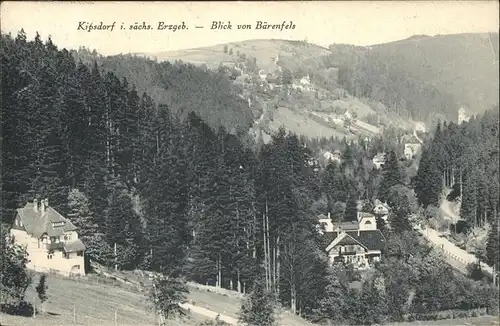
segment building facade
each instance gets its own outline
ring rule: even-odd
[[[365,269],[370,268],[373,263],[380,261],[383,247],[385,243],[385,239],[381,231],[377,229],[376,219],[373,214],[365,212],[358,212],[357,221],[334,223],[330,220],[330,215],[327,217],[323,214],[318,217],[319,221],[322,226],[321,231],[328,256],[331,264],[338,262],[351,264],[357,269]]]
[[[10,234],[14,241],[25,248],[28,254],[28,261],[27,268],[37,271],[49,272],[53,272],[65,275],[85,275],[85,262],[84,255],[86,247],[78,237],[77,228],[67,219],[50,206],[47,199],[39,201],[35,199],[32,203],[28,203],[23,207],[17,210],[16,216]]]

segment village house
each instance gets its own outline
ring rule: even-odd
[[[466,113],[465,109],[462,106],[458,111],[458,125],[462,124],[464,122],[468,122],[470,119],[471,118],[467,116]]]
[[[352,264],[357,269],[367,269],[375,262],[380,261],[381,253],[385,243],[385,237],[377,228],[375,215],[365,212],[358,212],[357,221],[333,223],[328,213],[328,217],[322,214],[318,216],[319,222],[322,227],[320,231],[323,237],[323,242],[331,264],[338,262],[342,262]]]
[[[260,70],[258,74],[259,74],[259,76],[262,81],[266,80],[266,79],[268,75],[264,70]]]
[[[384,203],[378,199],[376,199],[374,203],[374,206],[373,213],[377,216],[383,219],[383,220],[387,220],[387,219],[390,209],[389,205],[386,203]]]
[[[340,150],[335,150],[333,153],[329,151],[324,152],[323,157],[328,161],[335,161],[339,163],[341,162],[341,154]]]
[[[415,157],[420,149],[422,145],[419,143],[405,143],[404,152],[404,156],[405,156],[407,160],[409,160]]]
[[[37,271],[54,272],[65,275],[85,275],[85,265],[84,258],[85,246],[78,237],[77,229],[72,223],[53,208],[49,206],[48,199],[41,200],[39,204],[36,199],[31,203],[27,203],[24,207],[17,209],[16,216],[10,234],[14,241],[25,248],[28,254],[28,259],[27,268]]]
[[[381,167],[385,162],[385,153],[377,153],[375,157],[372,160],[373,163],[376,169],[380,169]]]

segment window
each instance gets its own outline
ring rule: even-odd
[[[53,255],[52,254],[48,254],[47,257],[47,259],[52,259]]]
[[[18,226],[19,224],[19,222],[16,218],[15,223],[15,225]]]
[[[65,222],[64,221],[61,221],[57,222],[52,222],[52,226],[55,227],[59,227],[64,226]]]
[[[372,223],[372,222],[368,220],[368,221],[365,222],[365,225],[371,225]]]
[[[19,223],[22,228],[23,224],[22,220],[19,220]]]
[[[66,233],[64,237],[64,241],[65,240],[67,241],[72,240],[72,234],[70,233]]]

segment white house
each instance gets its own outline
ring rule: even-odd
[[[264,70],[260,70],[259,72],[259,76],[261,80],[265,80],[267,78],[267,74]]]
[[[305,85],[309,85],[311,84],[310,77],[309,75],[305,76],[300,79],[300,84]]]
[[[324,215],[320,215],[319,220],[323,225],[323,240],[331,263],[340,262],[353,264],[356,269],[365,269],[375,262],[380,261],[381,253],[385,243],[385,238],[381,232],[377,229],[375,216],[369,213],[359,211],[357,221],[334,223],[330,221],[325,221]]]
[[[340,163],[341,161],[341,153],[339,150],[335,150],[333,153],[329,151],[327,151],[322,155],[324,156],[326,160],[331,161],[336,161]]]
[[[60,274],[67,275],[85,275],[85,263],[84,258],[85,246],[78,237],[77,228],[67,219],[50,206],[47,199],[40,201],[40,205],[36,199],[31,203],[27,203],[23,208],[17,209],[16,216],[10,234],[16,243],[24,247],[28,254],[28,259],[27,268],[38,271],[48,272],[53,271]]]
[[[458,123],[459,125],[464,122],[468,122],[470,119],[471,118],[467,116],[466,113],[465,109],[462,107],[461,107],[458,112]]]
[[[390,208],[388,204],[376,199],[374,205],[373,213],[378,216],[385,220],[386,220],[390,210]]]
[[[425,133],[427,130],[425,123],[421,122],[415,122],[415,126],[414,127],[415,131],[419,131]]]
[[[407,160],[414,158],[418,152],[421,148],[422,145],[419,143],[405,143],[404,152],[404,154]]]
[[[373,163],[376,169],[380,169],[381,167],[385,162],[385,153],[378,153],[372,160]]]

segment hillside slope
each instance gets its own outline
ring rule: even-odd
[[[331,54],[329,50],[317,45],[299,41],[293,41],[274,39],[263,39],[261,40],[251,40],[239,42],[233,42],[207,47],[174,51],[151,53],[143,53],[139,55],[155,58],[159,61],[171,61],[182,60],[183,62],[202,65],[206,64],[208,68],[213,69],[217,68],[221,62],[236,62],[243,53],[247,57],[251,57],[256,59],[256,63],[260,69],[271,72],[277,69],[278,65],[276,61],[277,56],[295,59],[295,65],[286,68],[294,70],[300,66],[300,63],[308,59],[320,57],[324,55]]]
[[[469,113],[480,113],[492,108],[499,101],[498,44],[498,33],[488,34],[463,34],[430,36],[417,36],[399,41],[367,47],[351,47],[344,45],[331,45],[329,60],[338,63],[342,70],[340,74],[344,86],[358,97],[368,97],[374,100],[379,100],[394,111],[416,118],[426,118],[432,113],[439,112],[449,119],[456,121],[458,108],[463,105]]]

